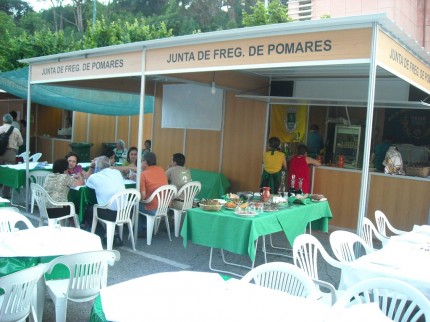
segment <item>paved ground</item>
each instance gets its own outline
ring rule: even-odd
[[[146,239],[139,239],[135,252],[131,247],[131,243],[127,239],[128,234],[125,234],[124,246],[116,248],[121,254],[121,259],[114,266],[109,268],[108,285],[112,285],[121,282],[138,277],[154,273],[185,270],[209,272],[208,262],[210,249],[190,243],[184,248],[182,238],[175,238],[172,231],[172,243],[168,239],[167,233],[164,227],[164,223],[161,224],[159,233],[153,238],[151,247],[146,245]],[[82,303],[75,303],[68,301],[67,321],[88,321],[91,312],[92,302]],[[321,260],[320,274],[322,279],[332,283],[337,287],[340,275],[340,271],[327,265]],[[231,267],[222,263],[219,251],[215,251],[214,255],[214,267],[226,270],[231,270],[237,274],[244,275],[248,270],[244,268]],[[52,302],[47,294],[45,305],[43,321],[55,321],[55,310]],[[227,260],[236,262],[246,265],[250,264],[249,258],[232,254],[227,254]],[[283,233],[273,234],[275,245],[288,247],[289,246]],[[328,234],[319,232],[312,232],[323,244],[327,250],[331,253],[328,243]],[[281,261],[292,262],[292,259],[282,256],[268,255],[268,261]],[[263,254],[259,245],[256,261],[256,266],[264,262]],[[20,208],[21,212],[29,216],[36,226],[38,225],[37,218],[38,214],[30,215]]]

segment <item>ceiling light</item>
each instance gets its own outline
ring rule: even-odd
[[[212,95],[215,95],[216,94],[216,90],[215,83],[214,81],[212,82],[211,91]]]

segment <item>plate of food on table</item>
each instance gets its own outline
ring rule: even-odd
[[[327,199],[324,195],[320,194],[311,194],[310,197],[313,202],[319,202],[326,201]]]
[[[222,204],[216,199],[201,199],[199,203],[199,207],[204,210],[207,211],[220,211],[222,207]]]

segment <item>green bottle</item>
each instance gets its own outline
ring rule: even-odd
[[[288,160],[290,153],[289,146],[287,142],[285,145],[285,148],[284,153],[287,160]]]

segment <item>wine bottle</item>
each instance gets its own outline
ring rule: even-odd
[[[303,184],[303,178],[299,178],[299,189],[296,190],[296,194],[303,194],[302,186]]]
[[[288,197],[293,196],[295,196],[296,192],[295,185],[295,176],[294,173],[291,177],[290,189],[289,187],[288,192]]]
[[[281,178],[278,190],[278,196],[284,197],[285,193],[285,171],[282,171],[281,174]]]

